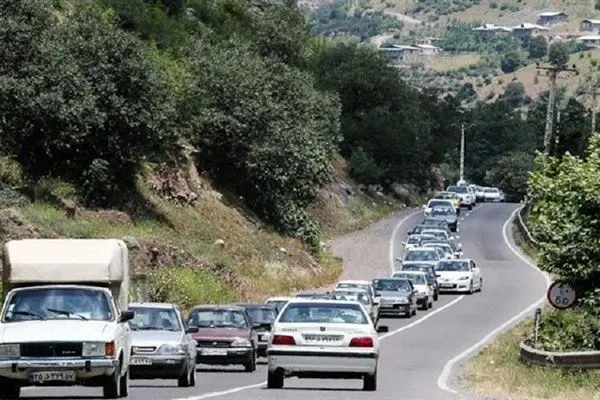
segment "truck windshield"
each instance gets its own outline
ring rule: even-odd
[[[10,296],[8,304],[3,316],[2,322],[14,322],[41,319],[61,319],[94,320],[108,321],[114,318],[113,311],[106,295],[103,291],[83,288],[35,288],[15,292]]]

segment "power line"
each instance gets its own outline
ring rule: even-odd
[[[550,90],[547,111],[544,136],[544,154],[548,156],[550,152],[552,140],[554,116],[554,112],[556,97],[556,91],[557,87],[556,82],[559,73],[564,72],[575,72],[576,75],[580,74],[573,63],[571,68],[564,64],[557,65],[553,64],[547,67],[540,66],[539,62],[536,62],[536,69],[541,70],[547,70],[550,78]]]

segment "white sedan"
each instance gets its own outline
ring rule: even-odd
[[[363,390],[375,391],[377,387],[377,373],[379,354],[378,332],[388,332],[388,326],[379,326],[376,330],[363,305],[357,302],[347,301],[298,299],[290,301],[284,308],[274,323],[272,329],[272,335],[267,349],[268,363],[267,388],[283,388],[285,377],[295,376],[301,378],[330,379],[363,379]]]
[[[482,291],[483,279],[480,270],[472,259],[458,259],[456,260],[446,260],[439,262],[436,266],[436,273],[438,280],[440,291],[467,292],[471,294],[476,291]]]

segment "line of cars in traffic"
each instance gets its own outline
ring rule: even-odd
[[[483,277],[475,261],[465,257],[457,235],[459,225],[457,206],[471,208],[477,199],[471,196],[472,190],[462,191],[465,186],[455,185],[429,201],[422,222],[410,230],[408,237],[402,242],[404,253],[396,262],[393,273],[368,281],[340,280],[331,291],[299,293],[294,296],[269,298],[265,303],[222,305],[203,305],[194,307],[185,318],[177,305],[158,303],[135,303],[128,306],[135,316],[128,322],[132,332],[132,341],[129,372],[131,379],[174,379],[181,388],[196,385],[196,368],[198,364],[221,365],[240,365],[249,373],[256,371],[258,357],[267,357],[267,388],[282,388],[287,377],[361,379],[365,391],[376,391],[379,353],[379,334],[390,329],[380,323],[382,319],[398,316],[412,318],[419,310],[430,310],[443,292],[465,292],[471,294],[483,289]],[[456,193],[453,199],[447,193]]]

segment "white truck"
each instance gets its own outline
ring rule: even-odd
[[[128,308],[129,265],[127,245],[122,241],[110,239],[25,239],[6,242],[3,249],[2,266],[2,283],[4,302],[0,317],[0,399],[18,399],[24,386],[68,386],[75,385],[103,387],[103,398],[119,398],[128,396],[129,364],[131,349],[131,333],[128,323],[134,316]]]

